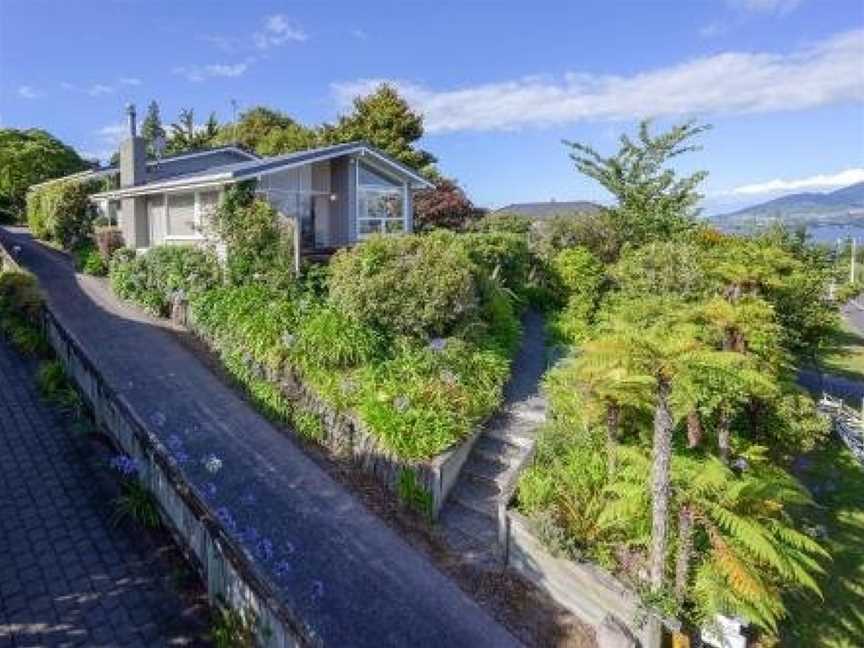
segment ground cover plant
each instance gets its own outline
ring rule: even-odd
[[[831,565],[830,550],[806,524],[806,516],[814,510],[809,492],[790,472],[796,457],[824,446],[829,424],[816,411],[812,398],[794,385],[795,369],[825,348],[838,319],[826,289],[831,273],[829,257],[780,227],[750,238],[723,234],[696,220],[697,186],[704,173],[679,178],[668,161],[693,149],[692,138],[705,129],[690,123],[655,136],[645,124],[636,138],[622,137],[619,153],[607,158],[582,144],[570,145],[577,169],[598,181],[617,198],[617,204],[603,213],[604,226],[614,230],[615,247],[601,245],[583,229],[558,223],[544,232],[529,232],[536,255],[545,261],[553,287],[560,289],[552,314],[553,334],[571,348],[570,356],[546,376],[551,420],[541,436],[535,460],[520,479],[516,503],[552,550],[602,563],[642,594],[646,605],[682,619],[690,629],[712,624],[715,615],[740,616],[758,629],[764,642],[777,637],[794,601],[819,601]]]

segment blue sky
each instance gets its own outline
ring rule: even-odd
[[[0,126],[45,128],[88,155],[108,156],[117,146],[126,101],[143,107],[155,97],[169,122],[183,106],[193,107],[202,121],[213,110],[222,121],[231,117],[230,98],[244,107],[260,104],[276,107],[309,124],[333,119],[355,95],[383,79],[394,81],[426,119],[427,133],[422,145],[439,157],[441,171],[460,180],[477,203],[488,207],[529,200],[608,199],[600,189],[574,172],[561,139],[585,141],[604,151],[613,150],[618,132],[632,129],[641,117],[654,117],[659,127],[693,116],[715,125],[703,140],[704,150],[682,161],[682,170],[705,168],[712,172],[704,186],[709,211],[760,200],[793,190],[825,190],[864,179],[864,2],[860,0],[768,0],[549,2],[336,2],[101,0],[78,2],[42,0],[0,0]]]

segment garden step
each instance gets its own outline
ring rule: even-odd
[[[500,495],[507,483],[508,474],[506,471],[495,475],[489,475],[472,472],[465,470],[462,474],[464,479],[471,482],[479,484],[488,484],[496,491],[496,497]]]
[[[503,428],[493,428],[486,431],[485,435],[491,438],[523,448],[527,448],[533,443],[534,437],[532,433],[535,428],[510,426]]]
[[[466,474],[488,479],[496,480],[509,470],[510,466],[506,463],[504,463],[497,459],[490,460],[482,457],[472,452],[468,459],[464,465],[463,470]]]
[[[500,461],[512,465],[523,453],[522,449],[518,446],[508,442],[493,438],[487,435],[483,435],[477,442],[473,449],[472,454],[487,459]]]
[[[487,567],[495,567],[500,566],[502,555],[497,544],[491,544],[485,541],[480,541],[476,538],[452,526],[444,527],[444,536],[449,546],[460,554],[461,559],[466,563]]]
[[[497,542],[497,521],[492,517],[480,513],[455,502],[451,502],[443,511],[440,517],[440,523],[448,528],[454,528],[471,537],[483,546],[489,546]]]
[[[462,480],[451,492],[449,500],[484,515],[495,518],[497,514],[499,496],[497,493],[490,496],[478,494],[478,490],[473,483],[467,480]]]

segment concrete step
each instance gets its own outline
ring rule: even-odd
[[[450,502],[443,510],[439,518],[439,523],[446,528],[454,528],[477,541],[482,546],[489,546],[497,542],[497,524],[494,518],[480,513],[474,510],[461,505],[457,502]]]
[[[476,481],[462,477],[450,492],[449,500],[460,503],[464,506],[475,509],[482,513],[493,517],[497,515],[497,506],[501,493],[495,484],[487,481]]]
[[[521,456],[524,450],[518,446],[511,443],[494,438],[484,434],[476,443],[472,451],[472,456],[476,456],[493,461],[499,461],[511,465]]]
[[[503,557],[498,545],[482,542],[456,528],[452,527],[443,527],[443,534],[449,547],[458,552],[463,562],[486,568],[499,568]]]
[[[464,474],[470,475],[495,481],[503,476],[509,470],[510,465],[502,462],[497,459],[490,459],[483,457],[476,453],[472,452],[462,469]]]
[[[510,426],[502,428],[492,428],[487,430],[484,435],[489,437],[518,447],[525,448],[530,447],[534,439],[534,432],[537,428],[526,426]]]

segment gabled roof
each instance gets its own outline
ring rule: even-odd
[[[214,167],[198,172],[176,176],[160,181],[94,194],[93,198],[112,198],[135,195],[142,195],[166,190],[232,183],[255,178],[292,168],[347,155],[368,156],[381,165],[389,168],[407,178],[413,188],[432,188],[432,184],[412,169],[388,156],[364,141],[358,141],[295,152],[288,154]]]
[[[595,203],[587,201],[549,201],[547,202],[517,203],[508,205],[494,211],[495,214],[510,214],[519,215],[534,219],[541,219],[585,213],[590,214],[599,212],[603,207]]]
[[[148,181],[162,180],[170,177],[188,174],[191,170],[183,166],[190,164],[205,168],[221,166],[231,163],[259,160],[259,156],[232,145],[207,149],[185,152],[163,157],[157,160],[147,160],[146,165]],[[34,184],[29,188],[35,188],[58,182],[72,180],[89,180],[112,176],[119,173],[119,165],[115,165],[89,170]],[[197,173],[203,169],[193,169]]]

